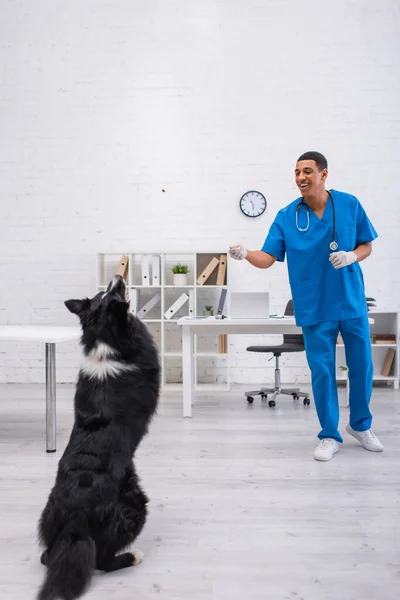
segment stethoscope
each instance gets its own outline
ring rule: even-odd
[[[299,232],[307,232],[309,228],[310,224],[310,209],[308,205],[304,202],[303,197],[296,207],[296,227]],[[333,224],[333,236],[332,241],[329,245],[330,250],[335,251],[338,249],[338,245],[336,241],[336,217],[334,201],[330,192],[331,191],[327,191],[332,204]],[[298,213],[300,209],[301,205],[303,205],[306,207],[307,219],[307,225],[304,229],[299,227],[298,218]]]

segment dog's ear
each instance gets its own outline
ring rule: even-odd
[[[90,306],[90,300],[86,298],[86,299],[81,300],[77,299],[71,299],[64,302],[65,305],[70,312],[77,315],[83,314],[81,313]]]

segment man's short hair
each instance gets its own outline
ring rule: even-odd
[[[316,151],[308,151],[299,157],[297,162],[305,160],[311,160],[315,161],[319,171],[321,171],[328,168],[328,166],[327,159],[320,153]]]

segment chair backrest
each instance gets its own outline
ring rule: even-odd
[[[304,348],[304,340],[302,334],[283,334],[283,343],[301,346]],[[287,304],[284,314],[287,316],[294,316],[293,302],[291,298]]]

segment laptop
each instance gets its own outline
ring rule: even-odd
[[[267,292],[231,292],[230,297],[230,306],[229,315],[231,318],[250,319],[269,318],[270,310],[270,294]]]

